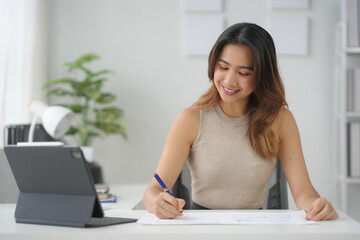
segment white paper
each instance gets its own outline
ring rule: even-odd
[[[183,0],[184,2],[184,10],[188,12],[202,12],[206,11],[213,12],[219,12],[223,10],[223,4],[222,0]]]
[[[304,16],[272,16],[269,23],[270,25],[269,31],[272,36],[275,43],[277,54],[284,55],[307,55],[309,47],[309,21],[308,17]]]
[[[270,8],[275,9],[308,9],[309,7],[309,0],[270,0]]]
[[[137,222],[141,224],[156,225],[226,225],[233,225],[240,224],[244,225],[273,224],[314,224],[314,221],[309,221],[305,220],[306,214],[304,210],[296,211],[272,212],[260,210],[258,211],[240,211],[220,212],[216,211],[196,212],[185,212],[186,216],[179,217],[175,219],[160,219],[153,214],[149,213],[145,213]]]
[[[220,15],[212,15],[208,16],[198,15],[186,16],[185,21],[186,21],[185,26],[186,28],[185,33],[186,51],[187,55],[194,56],[208,56],[212,47],[223,30],[224,26],[224,18]]]

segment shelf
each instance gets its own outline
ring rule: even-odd
[[[347,48],[346,49],[346,53],[351,54],[360,54],[360,48],[358,47],[349,47]]]
[[[360,191],[360,177],[349,177],[348,174],[349,164],[348,160],[349,150],[349,140],[347,124],[353,122],[360,122],[360,111],[347,111],[348,91],[347,80],[348,78],[347,73],[347,69],[360,67],[360,47],[347,47],[347,22],[340,22],[338,25],[338,34],[336,39],[337,63],[340,63],[335,66],[334,88],[336,91],[335,97],[334,116],[336,117],[334,131],[335,135],[334,148],[334,153],[335,159],[333,167],[337,169],[339,188],[339,198],[340,208],[347,213],[353,211],[352,204],[355,200],[350,199],[351,194],[350,190]]]
[[[349,111],[351,112],[346,112],[346,115],[348,119],[355,119],[353,120],[357,119],[360,119],[360,113],[359,111],[355,112],[353,111]]]
[[[345,181],[349,184],[360,184],[360,178],[358,177],[348,177],[344,179],[346,180]]]
[[[340,182],[343,181],[348,184],[360,184],[360,177],[347,177],[339,176],[338,179]]]

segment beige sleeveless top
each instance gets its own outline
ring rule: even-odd
[[[248,126],[248,121],[246,116],[239,118],[231,118],[225,115],[218,103],[213,108],[206,110],[200,110],[200,122],[197,139],[191,148],[188,163],[192,178],[192,200],[196,203],[210,209],[257,209],[263,206],[266,196],[268,182],[275,167],[276,159],[266,160],[261,157],[254,151],[246,134]]]

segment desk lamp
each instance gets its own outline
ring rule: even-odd
[[[73,112],[69,109],[61,106],[49,106],[43,102],[32,98],[28,106],[31,112],[35,114],[30,127],[28,139],[28,142],[33,142],[34,134],[35,127],[37,119],[40,117],[42,121],[44,128],[51,137],[57,139],[63,136],[70,127],[71,123],[75,116]]]

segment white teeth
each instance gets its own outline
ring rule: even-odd
[[[232,93],[237,91],[239,90],[233,90],[227,89],[225,86],[224,88],[225,90]]]

